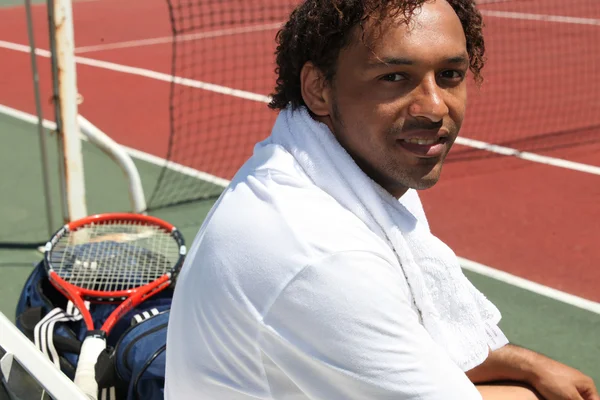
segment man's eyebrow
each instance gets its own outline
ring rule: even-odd
[[[369,69],[374,68],[379,68],[388,66],[393,65],[413,65],[416,63],[412,60],[407,58],[395,57],[379,57],[373,61],[368,63],[367,66]]]
[[[366,65],[369,69],[386,67],[394,65],[402,66],[403,65],[411,66],[419,63],[409,58],[399,57],[380,57],[369,63]],[[454,56],[448,58],[444,60],[445,63],[454,64],[461,64],[461,65],[469,63],[469,58],[465,53],[460,55]]]
[[[464,55],[460,55],[448,58],[446,61],[447,63],[456,64],[468,64],[469,62],[469,58],[465,53]]]

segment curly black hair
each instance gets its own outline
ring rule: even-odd
[[[305,104],[301,94],[301,84],[300,75],[303,65],[309,61],[322,71],[327,82],[331,82],[334,76],[339,53],[350,41],[353,29],[358,26],[364,27],[366,21],[371,20],[379,24],[388,17],[396,18],[401,17],[404,22],[408,22],[415,11],[424,3],[432,0],[306,0],[292,12],[288,21],[276,35],[276,87],[269,105],[270,109],[285,109],[290,102],[294,109]],[[470,66],[476,82],[482,82],[481,71],[485,62],[485,47],[483,35],[483,19],[476,7],[475,0],[445,0],[451,5],[461,22],[466,38],[466,43]]]

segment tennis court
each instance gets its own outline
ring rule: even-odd
[[[494,271],[469,263],[468,277],[504,312],[502,325],[511,340],[583,370],[600,384],[600,268],[600,249],[596,227],[600,211],[600,79],[583,79],[585,66],[597,65],[600,52],[600,5],[584,8],[591,1],[575,0],[570,2],[533,0],[490,2],[482,5],[489,32],[501,29],[516,31],[505,46],[518,49],[505,60],[491,57],[483,75],[491,77],[481,90],[472,90],[464,137],[485,142],[491,135],[503,146],[566,161],[558,166],[510,157],[489,156],[464,144],[456,147],[438,186],[421,194],[433,230],[463,258],[494,267]],[[79,90],[84,98],[79,111],[121,144],[131,148],[148,194],[161,174],[160,159],[167,156],[170,128],[172,41],[167,6],[163,0],[125,3],[113,0],[74,1]],[[255,142],[268,135],[275,113],[266,110],[265,100],[273,85],[271,60],[277,23],[285,16],[274,11],[265,22],[253,17],[259,11],[251,9],[234,22],[219,21],[220,9],[235,6],[236,0],[213,3],[214,28],[182,40],[178,50],[204,55],[207,61],[200,77],[192,65],[181,64],[176,85],[181,90],[180,114],[174,121],[184,132],[193,132],[201,119],[208,128],[203,147],[194,142],[191,134],[173,146],[170,160],[227,180],[250,153]],[[7,107],[0,110],[0,192],[1,241],[39,241],[47,238],[37,131],[26,115],[35,113],[24,8],[9,4],[0,10],[0,105]],[[84,142],[84,156],[89,213],[129,209],[126,186],[120,170],[100,151]],[[21,284],[41,255],[34,250],[1,250],[0,310],[11,317]],[[45,118],[52,119],[51,86],[45,5],[33,6]],[[179,226],[189,243],[212,204],[210,200],[169,207],[159,207],[152,213]],[[536,57],[527,57],[527,68],[511,71],[510,64],[519,57],[526,58],[527,44],[540,50]],[[190,187],[197,178],[171,171],[167,179]],[[507,87],[507,80],[491,79],[503,75],[515,76],[515,85]],[[542,110],[537,118],[530,117],[532,104]],[[226,49],[235,49],[235,59],[225,58]],[[161,196],[170,191],[168,184],[155,202],[162,204]],[[202,91],[201,101],[188,93]],[[540,30],[548,41],[539,42]],[[498,54],[490,42],[490,55]],[[583,167],[575,170],[569,161]],[[58,200],[54,203],[58,220]],[[582,49],[572,43],[585,43]]]

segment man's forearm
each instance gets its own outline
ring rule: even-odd
[[[482,383],[498,381],[513,381],[530,383],[535,379],[537,366],[544,357],[534,352],[514,345],[509,344],[497,350],[491,352],[487,359],[480,365],[465,373],[473,383]]]

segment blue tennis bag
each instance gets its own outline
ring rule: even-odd
[[[96,368],[96,377],[100,390],[99,397],[115,400],[131,400],[135,399],[152,400],[164,398],[165,356],[167,324],[173,292],[173,287],[164,290],[138,306],[120,319],[107,337],[107,349],[100,355]],[[16,326],[72,380],[77,366],[78,356],[87,330],[79,312],[49,281],[43,264],[41,261],[34,269],[24,284],[16,309]],[[96,327],[100,326],[117,306],[113,304],[98,304],[86,302]]]
[[[167,327],[170,311],[166,309],[153,315],[130,327],[121,337],[115,348],[116,372],[121,381],[128,382],[127,400],[164,399],[164,383],[166,359],[166,341]]]

